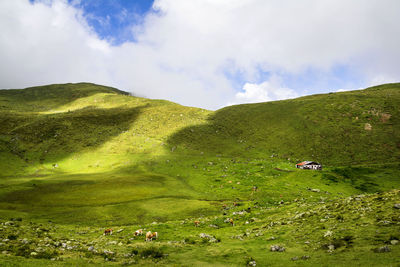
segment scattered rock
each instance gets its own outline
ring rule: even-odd
[[[108,250],[104,250],[103,253],[107,255],[112,255],[115,253],[113,252]]]
[[[390,119],[392,115],[387,113],[382,113],[380,114],[381,116],[380,120],[384,123],[385,123]]]
[[[372,129],[372,128],[371,124],[367,123],[365,123],[364,129],[368,131],[371,131]]]
[[[309,191],[314,192],[315,192],[319,193],[320,191],[320,189],[312,189]]]
[[[233,212],[232,215],[242,215],[248,212],[244,211],[236,211],[238,212]]]
[[[400,209],[400,203],[396,203],[396,205],[395,203],[393,207],[397,209]]]
[[[205,239],[209,240],[207,241],[211,243],[215,243],[219,242],[215,237],[204,233],[201,233],[199,234],[200,238]]]
[[[270,251],[275,252],[284,252],[285,250],[286,249],[282,246],[276,245],[272,245],[270,249]]]
[[[386,246],[384,246],[382,247],[376,248],[375,247],[374,252],[378,253],[382,253],[389,252],[391,251],[390,247]]]
[[[304,260],[307,260],[311,258],[310,256],[306,255],[302,256],[303,261]]]
[[[335,246],[333,244],[329,244],[331,245],[328,245],[328,252],[331,252],[335,250]]]
[[[30,255],[33,256],[37,256],[39,254],[36,252],[31,252]]]
[[[124,231],[124,229],[120,229],[115,232],[119,233],[121,232]]]
[[[294,219],[298,219],[303,217],[305,215],[304,211],[303,213],[296,214],[294,218]]]
[[[333,232],[329,230],[326,232],[325,231],[324,237],[328,237],[332,236]]]
[[[250,261],[248,264],[248,266],[254,266],[252,267],[256,266],[256,261]]]
[[[235,235],[237,236],[233,236],[230,238],[235,239],[243,240],[243,235]]]
[[[395,245],[399,243],[399,240],[392,240],[390,241],[391,245]]]
[[[88,251],[94,251],[94,247],[93,246],[89,246],[91,247],[88,247]]]
[[[292,257],[291,259],[292,261],[296,261],[300,259],[297,257]]]

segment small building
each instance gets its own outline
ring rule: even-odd
[[[303,161],[303,162],[296,164],[296,168],[303,169],[309,169],[318,170],[322,170],[322,165],[316,162],[310,161]]]

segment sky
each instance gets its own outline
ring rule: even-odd
[[[305,95],[358,89],[380,84],[400,81],[400,1],[394,0],[160,0],[0,0],[0,89],[19,88],[56,83],[89,82],[116,87],[137,96],[174,101],[181,104],[214,110],[232,104],[251,103],[287,99]]]

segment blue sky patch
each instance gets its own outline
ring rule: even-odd
[[[132,31],[132,27],[142,23],[145,16],[151,9],[154,1],[152,0],[83,0],[79,2],[69,0],[70,3],[83,10],[85,18],[89,24],[96,32],[101,39],[105,39],[109,41],[114,45],[118,45],[128,41],[135,41],[135,37]]]
[[[154,0],[68,0],[68,3],[73,6],[84,11],[84,16],[87,22],[94,30],[101,39],[105,39],[113,45],[119,45],[128,41],[135,41],[135,37],[132,30],[135,25],[140,25],[143,21],[145,16],[152,8]],[[38,0],[29,0],[30,3],[40,2],[49,3],[48,1]]]

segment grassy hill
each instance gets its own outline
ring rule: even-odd
[[[290,158],[291,162],[301,161],[305,159],[315,160],[330,165],[348,165],[381,163],[398,161],[400,157],[400,84],[388,84],[363,90],[302,97],[297,99],[254,104],[240,105],[227,107],[217,111],[208,118],[206,123],[187,128],[170,137],[169,143],[197,150],[211,150],[217,153],[246,157],[247,155],[270,156],[277,156],[281,158]]]
[[[371,250],[399,239],[398,211],[392,207],[399,201],[400,173],[399,163],[400,143],[399,128],[400,84],[389,84],[357,91],[310,96],[289,100],[227,107],[214,112],[202,109],[183,106],[163,100],[153,100],[132,96],[117,89],[87,83],[35,87],[19,90],[0,90],[0,216],[3,220],[0,232],[0,239],[9,239],[0,250],[9,251],[0,257],[0,261],[11,265],[17,262],[34,265],[49,264],[44,258],[54,258],[53,264],[79,264],[124,263],[198,265],[242,265],[254,258],[259,266],[271,264],[281,266],[329,263],[339,265],[356,258],[363,264],[397,263],[391,259],[399,253],[398,247],[390,245],[392,252],[369,256]],[[360,218],[354,215],[358,206],[346,207],[348,198],[362,194],[362,208],[370,209],[366,217],[364,233],[354,226]],[[158,230],[161,238],[153,245],[143,243],[143,239],[132,239],[132,231],[139,228]],[[323,171],[297,170],[293,165],[299,160],[316,160],[324,165]],[[126,229],[121,234],[111,237],[100,237],[105,227]],[[266,251],[277,242],[288,249],[285,253],[272,254]],[[204,232],[222,240],[211,244],[198,236]],[[33,251],[40,242],[47,244],[46,253]],[[316,215],[293,218],[312,208]],[[290,261],[290,258],[311,255],[311,260]],[[238,225],[231,227],[223,221],[232,217]],[[333,243],[342,248],[328,252],[326,248]],[[70,249],[59,244],[79,242]],[[322,237],[328,230],[336,233],[330,238]],[[202,222],[198,229],[193,226],[194,219]],[[90,246],[95,246],[98,252],[88,251]],[[24,237],[32,242],[24,245]],[[349,241],[358,245],[351,248]],[[115,254],[104,253],[111,249]],[[53,241],[43,241],[46,236]],[[303,245],[308,240],[312,245]],[[263,235],[255,236],[260,230]]]

